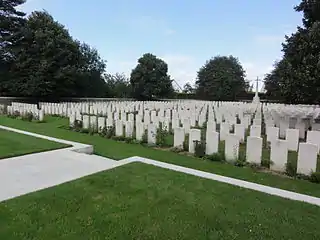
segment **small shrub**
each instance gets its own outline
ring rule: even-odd
[[[194,155],[197,157],[201,158],[205,156],[205,153],[206,145],[205,141],[194,141],[195,145],[195,151]]]
[[[312,172],[310,177],[310,181],[314,183],[320,183],[320,172]]]
[[[292,162],[293,161],[288,161],[286,165],[286,174],[291,177],[295,177],[296,175],[297,169],[297,165]]]
[[[210,154],[212,155],[207,155],[206,154],[205,159],[216,162],[221,162],[225,161],[223,154],[222,154],[218,152],[219,153]]]
[[[88,130],[89,130],[89,134],[92,135],[93,135],[97,132],[95,128],[91,126],[90,126]]]
[[[142,138],[140,142],[142,143],[140,144],[147,144],[148,140],[148,137],[147,130],[145,130],[142,136]]]
[[[170,148],[170,151],[177,153],[183,152],[184,151],[182,146],[180,147],[174,147]]]
[[[270,168],[271,164],[272,166],[272,161],[271,163],[270,159],[262,159],[261,162],[261,166],[266,168]]]
[[[123,136],[113,136],[110,138],[116,141],[124,141],[127,139]]]
[[[262,165],[255,163],[249,163],[251,164],[247,164],[254,170],[257,170],[258,171],[262,169],[264,167]]]
[[[33,114],[31,112],[27,112],[26,114],[22,116],[22,120],[25,121],[31,122],[34,118]]]
[[[88,134],[89,133],[89,129],[80,129],[79,132],[82,133]]]
[[[235,166],[240,167],[244,167],[246,164],[244,160],[239,158],[239,159],[236,160],[234,164]]]
[[[183,150],[185,151],[189,151],[189,134],[186,134],[185,137],[183,144]]]
[[[79,132],[80,132],[80,131],[83,127],[83,122],[80,120],[75,120],[73,124],[73,127],[74,131]]]
[[[114,136],[115,136],[115,127],[113,126],[110,126],[102,128],[100,132],[99,133],[100,136],[103,137],[110,139],[111,138]]]
[[[10,118],[14,118],[14,119],[19,117],[20,115],[19,111],[15,111],[11,114],[7,114],[8,117]]]
[[[166,146],[166,138],[168,134],[168,131],[165,130],[161,128],[159,128],[157,129],[156,138],[156,145],[163,147]]]
[[[123,140],[127,143],[134,143],[135,141],[136,140],[132,137],[128,137]]]

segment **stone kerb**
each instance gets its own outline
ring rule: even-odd
[[[52,141],[68,145],[70,145],[73,147],[70,147],[62,149],[60,150],[65,150],[72,151],[80,153],[89,154],[93,154],[93,146],[91,145],[83,144],[76,142],[59,139],[52,137],[42,135],[25,131],[8,127],[1,125],[0,124],[0,129],[1,129],[18,133],[27,135]]]

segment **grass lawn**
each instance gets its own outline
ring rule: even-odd
[[[67,145],[38,138],[17,133],[0,129],[0,159],[17,156],[22,155],[50,150],[62,148],[67,146]]]
[[[118,160],[134,156],[139,156],[196,169],[245,180],[262,184],[302,193],[320,197],[320,188],[318,184],[315,184],[308,181],[292,179],[286,177],[274,175],[267,173],[258,172],[248,167],[241,168],[227,164],[217,162],[213,162],[183,155],[172,152],[154,149],[137,144],[129,144],[108,139],[103,138],[99,136],[92,136],[88,134],[79,133],[64,129],[62,127],[68,125],[68,120],[63,118],[50,117],[46,117],[46,123],[42,123],[28,122],[16,119],[12,119],[4,116],[0,116],[0,124],[37,133],[73,141],[94,145],[95,154]]]
[[[320,208],[309,204],[292,201],[209,180],[171,171],[140,163],[134,163],[86,177],[75,181],[0,203],[0,239],[10,240],[15,239],[66,239],[70,240],[87,239],[191,239],[227,239],[247,240],[252,239],[320,239],[320,228],[316,227],[320,221]]]

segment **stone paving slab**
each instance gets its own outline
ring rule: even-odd
[[[6,159],[0,161],[0,202],[6,200],[25,194],[68,182],[79,178],[118,166],[118,162],[110,159],[98,157],[92,155],[88,155],[66,150],[57,150],[48,152],[26,155],[18,157]]]

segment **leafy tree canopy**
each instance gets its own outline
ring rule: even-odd
[[[105,63],[100,57],[96,49],[91,48],[89,45],[73,40],[73,39],[63,25],[55,21],[49,13],[36,11],[29,16],[23,30],[23,35],[19,42],[19,47],[16,52],[14,60],[10,67],[11,80],[7,82],[6,87],[10,95],[17,96],[24,96],[51,99],[57,99],[61,97],[85,96],[86,97],[101,97],[105,95],[105,83],[102,74],[105,69]]]
[[[131,86],[128,78],[122,73],[117,73],[113,75],[111,74],[107,74],[106,73],[105,78],[107,89],[107,93],[108,97],[123,98],[130,98],[131,96]]]
[[[245,72],[238,59],[232,56],[216,56],[206,62],[204,66],[202,66],[198,72],[197,76],[196,87],[197,85],[196,93],[200,99],[214,100],[235,100],[237,95],[246,90],[247,85],[245,81]]]
[[[156,98],[161,98],[170,97],[174,91],[170,77],[168,74],[168,66],[163,60],[158,58],[154,55],[149,53],[145,53],[142,57],[138,59],[138,63],[136,67],[132,70],[130,78],[130,85],[131,83],[133,97],[139,100],[150,100]]]
[[[298,27],[296,32],[290,36],[286,36],[285,42],[282,44],[283,58],[275,66],[274,70],[265,77],[265,87],[267,91],[267,95],[281,99],[288,103],[307,103],[312,104],[320,102],[320,97],[319,93],[320,89],[320,70],[319,72],[320,62],[320,12],[319,8],[320,0],[312,1],[303,0],[295,9],[296,11],[303,12],[303,21],[304,27]]]
[[[16,10],[16,7],[24,3],[26,0],[1,0],[0,3],[0,96],[8,92],[9,85],[11,76],[10,75],[10,66],[12,63],[14,55],[14,51],[16,50],[18,41],[21,37],[21,36],[25,22],[25,13]]]
[[[185,93],[189,94],[194,93],[195,89],[193,88],[189,82],[185,84],[183,88],[183,93]]]

